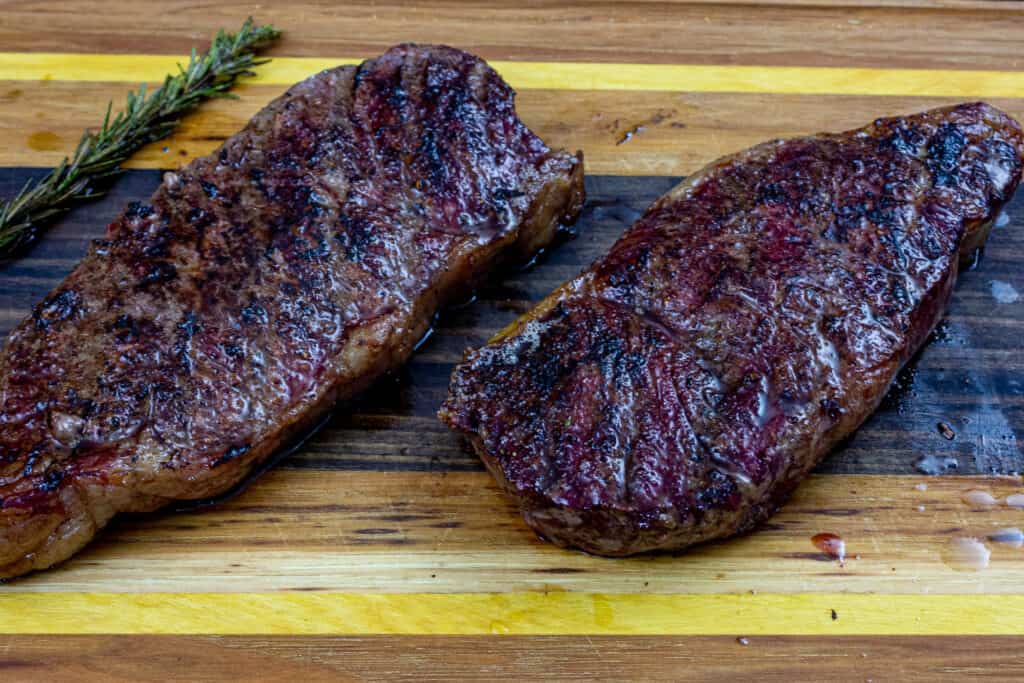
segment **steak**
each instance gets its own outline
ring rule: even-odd
[[[900,368],[923,343],[942,315],[963,257],[982,245],[991,221],[1015,190],[1021,174],[1022,133],[1016,121],[986,104],[969,104],[906,117],[880,120],[860,130],[765,143],[708,165],[655,202],[603,257],[465,360],[454,372],[441,418],[469,439],[500,484],[519,503],[527,524],[552,542],[611,557],[656,550],[672,550],[749,531],[772,514],[816,464],[877,407]]]
[[[523,258],[550,242],[560,221],[573,221],[582,203],[582,158],[551,150],[516,118],[511,88],[481,60],[451,48],[402,45],[360,65],[327,70],[299,83],[264,109],[216,152],[168,175],[148,203],[131,204],[68,277],[10,335],[0,362],[0,578],[50,566],[77,551],[118,512],[151,511],[173,500],[202,499],[227,492],[281,448],[311,428],[336,401],[352,396],[407,359],[440,305],[466,293],[501,258]]]

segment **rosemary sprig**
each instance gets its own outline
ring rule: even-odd
[[[123,172],[119,165],[140,147],[169,135],[178,124],[180,116],[208,98],[235,96],[227,92],[240,77],[253,75],[252,68],[270,60],[255,58],[255,51],[274,41],[281,33],[272,26],[254,26],[251,16],[236,34],[219,31],[206,54],[200,57],[194,48],[187,67],[178,66],[179,74],[167,76],[159,89],[148,95],[144,84],[135,92],[128,93],[125,109],[111,119],[112,101],[108,106],[102,126],[98,131],[85,131],[73,156],[65,159],[41,180],[28,182],[14,198],[0,202],[0,259],[8,258],[35,240],[44,224],[67,211],[76,203],[100,196],[115,176]]]

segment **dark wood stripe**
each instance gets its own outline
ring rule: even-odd
[[[1015,473],[1023,469],[1020,440],[1024,435],[1024,358],[1019,343],[1024,336],[1024,301],[1000,304],[992,295],[992,281],[1004,281],[1024,294],[1024,278],[1017,260],[1024,251],[1024,193],[1009,206],[1009,223],[994,230],[981,266],[962,275],[947,320],[907,371],[884,405],[854,437],[818,468],[823,473],[914,473],[916,461],[924,455],[955,458],[957,473]],[[446,392],[450,370],[467,348],[476,347],[565,280],[602,254],[651,201],[675,184],[677,177],[591,176],[587,178],[588,203],[573,240],[569,238],[529,268],[496,273],[474,301],[440,316],[433,334],[404,369],[381,382],[351,406],[340,407],[323,430],[280,467],[311,469],[422,470],[478,470],[481,464],[433,417]],[[20,259],[0,265],[0,334],[6,334],[72,267],[85,250],[88,240],[101,235],[105,226],[129,200],[146,198],[158,184],[160,172],[137,170],[124,175],[107,197],[74,211],[48,233],[44,240]],[[43,173],[38,169],[0,168],[0,195],[9,195],[29,178]],[[937,427],[943,421],[957,434],[952,441],[943,438]]]
[[[719,637],[495,637],[421,636],[320,637],[116,636],[7,636],[0,651],[0,676],[14,680],[110,680],[163,681],[256,678],[262,681],[378,680],[399,681],[498,680],[513,676],[520,680],[593,681],[597,680],[714,681],[754,680],[763,681],[823,680],[834,681],[958,681],[977,676],[990,681],[1020,680],[1024,673],[1024,661],[1018,637],[828,637],[751,637],[742,645],[738,635]]]

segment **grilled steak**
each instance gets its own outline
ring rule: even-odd
[[[559,222],[575,219],[582,200],[582,164],[578,157],[551,150],[515,117],[512,91],[482,60],[450,48],[403,45],[361,65],[325,71],[289,89],[212,155],[167,176],[148,204],[132,204],[68,277],[10,334],[0,364],[0,578],[48,566],[73,554],[119,511],[150,511],[172,500],[205,498],[227,491],[283,445],[311,426],[337,399],[351,396],[406,359],[440,304],[465,293],[500,257],[530,254],[550,241]]]
[[[554,543],[612,557],[653,550],[673,550],[747,531],[771,515],[819,460],[876,408],[902,364],[919,348],[942,315],[958,271],[958,258],[982,245],[989,223],[1016,188],[1021,172],[1022,135],[1018,123],[989,105],[974,104],[884,120],[851,132],[766,143],[711,164],[656,201],[606,255],[464,361],[454,373],[442,419],[468,436],[491,472],[520,504],[527,523]]]

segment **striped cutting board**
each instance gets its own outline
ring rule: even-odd
[[[121,519],[84,552],[59,568],[0,587],[0,679],[326,679],[447,680],[454,677],[540,679],[960,680],[970,673],[1008,679],[1024,676],[1024,550],[997,540],[1001,529],[1024,526],[1024,508],[982,504],[967,492],[982,490],[1001,500],[1024,491],[1020,437],[1024,435],[1023,289],[1024,193],[999,222],[980,267],[962,276],[948,318],[875,417],[817,471],[779,515],[755,535],[675,557],[606,560],[555,549],[534,539],[478,462],[434,417],[454,362],[605,250],[646,205],[684,175],[716,157],[772,137],[859,126],[875,118],[979,97],[1024,117],[1024,3],[926,0],[851,0],[827,7],[808,0],[673,2],[444,2],[412,7],[398,1],[271,6],[71,1],[0,3],[0,192],[7,195],[71,151],[82,128],[96,124],[107,102],[141,81],[158,81],[186,49],[252,14],[287,31],[268,66],[239,90],[240,100],[211,102],[185,121],[175,137],[141,151],[109,197],[72,213],[23,259],[0,266],[0,334],[6,334],[65,274],[126,202],[150,195],[160,173],[210,151],[289,84],[323,67],[360,60],[404,40],[451,43],[487,57],[518,90],[522,118],[554,146],[585,150],[589,200],[576,237],[529,270],[496,274],[472,304],[446,315],[406,369],[379,384],[351,409],[338,411],[320,434],[238,497],[210,509]],[[810,540],[825,531],[846,539],[846,564],[829,559]],[[988,567],[966,565],[957,544],[972,536],[991,549]],[[914,466],[924,456],[945,470],[927,477]]]

